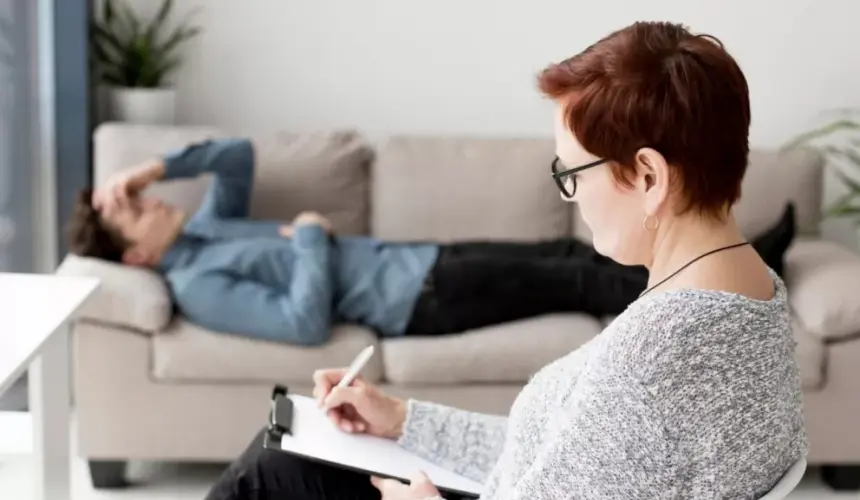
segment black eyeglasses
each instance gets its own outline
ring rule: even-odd
[[[577,167],[561,171],[558,170],[560,160],[557,156],[551,164],[552,176],[564,197],[568,198],[572,198],[575,194],[577,186],[576,173],[606,163],[608,159],[602,159]]]

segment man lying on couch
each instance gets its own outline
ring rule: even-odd
[[[103,185],[80,193],[68,234],[72,253],[151,268],[164,275],[178,309],[191,321],[213,330],[304,345],[319,345],[328,340],[333,322],[349,322],[367,325],[384,336],[447,334],[552,312],[585,312],[598,317],[619,314],[647,285],[645,268],[623,266],[596,253],[591,246],[573,239],[533,242],[467,242],[440,245],[428,242],[383,242],[368,237],[334,236],[329,220],[313,211],[300,214],[288,225],[281,221],[259,221],[247,219],[254,175],[254,150],[249,140],[239,138],[202,141],[119,173]],[[214,179],[199,209],[192,214],[141,193],[152,182],[197,176],[211,172]],[[788,212],[780,224],[754,243],[770,266],[781,273],[782,255],[794,236],[793,214]]]

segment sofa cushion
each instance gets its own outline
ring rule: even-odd
[[[385,339],[382,343],[383,359],[387,381],[397,384],[524,383],[536,372],[549,363],[578,348],[603,330],[600,322],[592,317],[580,314],[551,314],[473,330],[459,334],[436,337],[408,337],[393,339]]]
[[[97,277],[101,282],[92,299],[87,301],[78,313],[79,318],[132,329],[152,334],[164,328],[172,317],[172,305],[167,285],[161,276],[148,269],[127,266],[103,260],[69,254],[55,272],[60,275]]]
[[[355,325],[339,325],[335,327],[330,341],[321,347],[304,347],[253,339],[211,331],[191,323],[178,316],[165,331],[151,339],[153,361],[152,368],[154,377],[160,380],[177,382],[181,381],[241,383],[277,383],[309,385],[314,371],[319,368],[348,366],[364,347],[377,344],[377,337],[372,331]],[[371,381],[379,381],[382,373],[381,356],[374,356],[362,371],[362,376]]]
[[[570,235],[570,209],[562,200],[549,174],[549,166],[554,154],[553,141],[546,139],[504,139],[424,137],[391,137],[377,148],[377,158],[373,167],[372,224],[374,235],[385,239],[400,240],[430,239],[442,241],[474,239],[535,239]]]
[[[794,337],[796,344],[796,358],[801,378],[802,387],[804,391],[812,391],[820,389],[824,386],[826,367],[826,349],[824,343],[818,338],[810,333],[795,319],[793,319],[792,326]]]
[[[821,197],[823,181],[823,157],[815,152],[804,150],[796,150],[782,153],[760,150],[750,152],[747,173],[743,181],[741,198],[735,207],[735,215],[741,230],[750,239],[761,234],[779,220],[787,203],[792,202],[794,206],[798,233],[815,232],[819,225],[821,210]]]
[[[747,238],[752,238],[760,235],[779,221],[788,202],[793,202],[796,214],[797,228],[799,233],[814,232],[818,227],[821,209],[821,198],[823,179],[823,156],[810,150],[795,150],[782,153],[774,151],[755,150],[750,152],[747,172],[743,181],[741,198],[734,208],[735,215],[741,230]],[[572,220],[574,234],[586,241],[591,241],[591,232],[585,224],[575,203],[572,208],[573,215]]]
[[[357,133],[345,131],[297,134],[278,133],[267,135],[255,136],[254,141],[257,169],[250,211],[253,218],[290,220],[301,211],[311,210],[327,215],[338,234],[365,235],[369,233],[370,202],[370,165],[373,159],[373,152],[369,144]]]
[[[857,289],[860,282],[860,256],[836,243],[827,241],[802,239],[795,242],[786,254],[786,280],[791,306],[798,320],[809,333],[823,340],[836,340],[860,334],[860,294]]]
[[[252,218],[290,220],[302,210],[315,210],[330,218],[335,229],[341,234],[367,234],[369,230],[369,165],[373,158],[373,149],[354,131],[333,131],[298,134],[272,133],[252,136],[255,154],[255,179],[250,210]],[[141,125],[120,123],[109,123],[99,127],[95,134],[95,183],[103,182],[111,174],[147,159],[207,138],[228,136],[226,132],[206,127]],[[211,180],[207,175],[196,179],[177,180],[153,185],[147,191],[189,211],[195,210],[199,205]]]

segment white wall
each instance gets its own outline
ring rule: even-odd
[[[545,65],[576,53],[600,37],[635,20],[665,20],[683,22],[696,30],[718,36],[740,63],[749,81],[753,111],[751,142],[758,147],[776,146],[815,122],[824,110],[860,105],[860,45],[854,36],[859,8],[856,0],[606,0],[589,2],[569,0],[411,0],[177,0],[178,12],[201,6],[200,21],[207,32],[186,47],[186,63],[175,76],[180,92],[179,112],[181,123],[206,124],[245,130],[301,130],[336,127],[358,127],[371,137],[396,132],[542,136],[551,133],[550,106],[535,92],[534,76]],[[160,2],[153,0],[130,0],[141,12],[152,11]]]
[[[373,134],[459,132],[499,135],[546,135],[550,130],[547,105],[534,90],[534,75],[546,64],[576,53],[600,37],[637,19],[680,21],[721,38],[740,63],[750,83],[753,107],[752,143],[773,146],[801,129],[823,109],[860,105],[860,44],[853,35],[860,10],[855,1],[771,0],[649,0],[582,1],[566,0],[438,0],[421,2],[398,0],[177,0],[178,12],[198,6],[203,9],[198,18],[207,32],[186,48],[187,62],[175,76],[181,91],[180,115],[183,122],[261,128],[296,129],[357,126]],[[153,0],[130,0],[141,11],[153,10],[160,2]]]

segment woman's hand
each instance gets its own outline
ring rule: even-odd
[[[404,401],[387,395],[376,387],[359,377],[354,380],[350,386],[343,388],[335,387],[346,374],[347,369],[326,369],[315,372],[313,377],[315,385],[313,393],[320,407],[325,408],[328,416],[342,431],[363,433],[395,440],[400,437],[406,416],[406,405]]]
[[[440,494],[438,490],[423,472],[419,472],[411,480],[409,485],[404,484],[396,480],[373,477],[371,479],[372,484],[380,491],[382,500],[421,500],[439,498]]]

